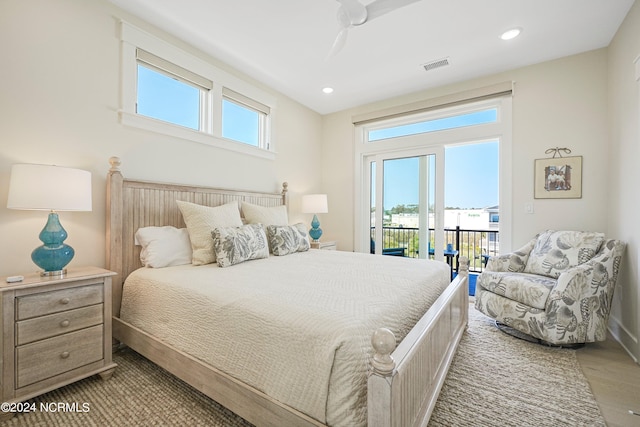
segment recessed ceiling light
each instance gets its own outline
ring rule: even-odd
[[[334,90],[334,89],[330,87],[326,87],[321,90],[326,94],[329,94],[333,92]]]
[[[510,40],[514,38],[515,38],[521,34],[522,30],[521,28],[517,27],[518,28],[514,28],[507,30],[499,37],[503,40]]]

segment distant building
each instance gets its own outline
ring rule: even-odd
[[[444,219],[444,229],[454,229],[459,225],[461,229],[472,230],[498,230],[499,218],[499,206],[477,209],[446,209]],[[415,228],[419,228],[419,214],[399,213],[386,218],[385,225],[392,227]],[[433,214],[429,214],[429,221],[430,228],[433,228]]]
[[[450,230],[455,230],[457,225],[462,230],[485,231],[481,240],[480,245],[483,254],[490,255],[497,255],[499,251],[499,205],[480,209],[446,209],[444,217],[444,228]],[[385,218],[385,227],[413,228],[419,228],[419,214],[399,213],[401,214],[393,214]],[[434,228],[433,214],[429,214],[429,227]]]

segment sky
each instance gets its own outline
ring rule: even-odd
[[[481,208],[498,205],[498,141],[445,147],[445,207],[474,208]],[[385,175],[384,206],[386,210],[401,204],[418,204],[419,166],[418,157],[385,161]]]
[[[499,205],[498,195],[499,147],[498,141],[448,147],[445,150],[445,207],[480,208]]]

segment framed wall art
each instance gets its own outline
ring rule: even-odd
[[[534,172],[534,199],[555,199],[578,198],[582,198],[582,156],[575,156],[573,157],[564,157],[540,159],[535,159]]]

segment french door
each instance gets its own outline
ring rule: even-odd
[[[444,213],[444,149],[440,146],[372,154],[364,156],[361,170],[363,174],[362,181],[365,185],[361,223],[362,229],[360,240],[362,251],[368,247],[370,252],[378,254],[425,258],[443,259],[444,231],[443,223]]]

